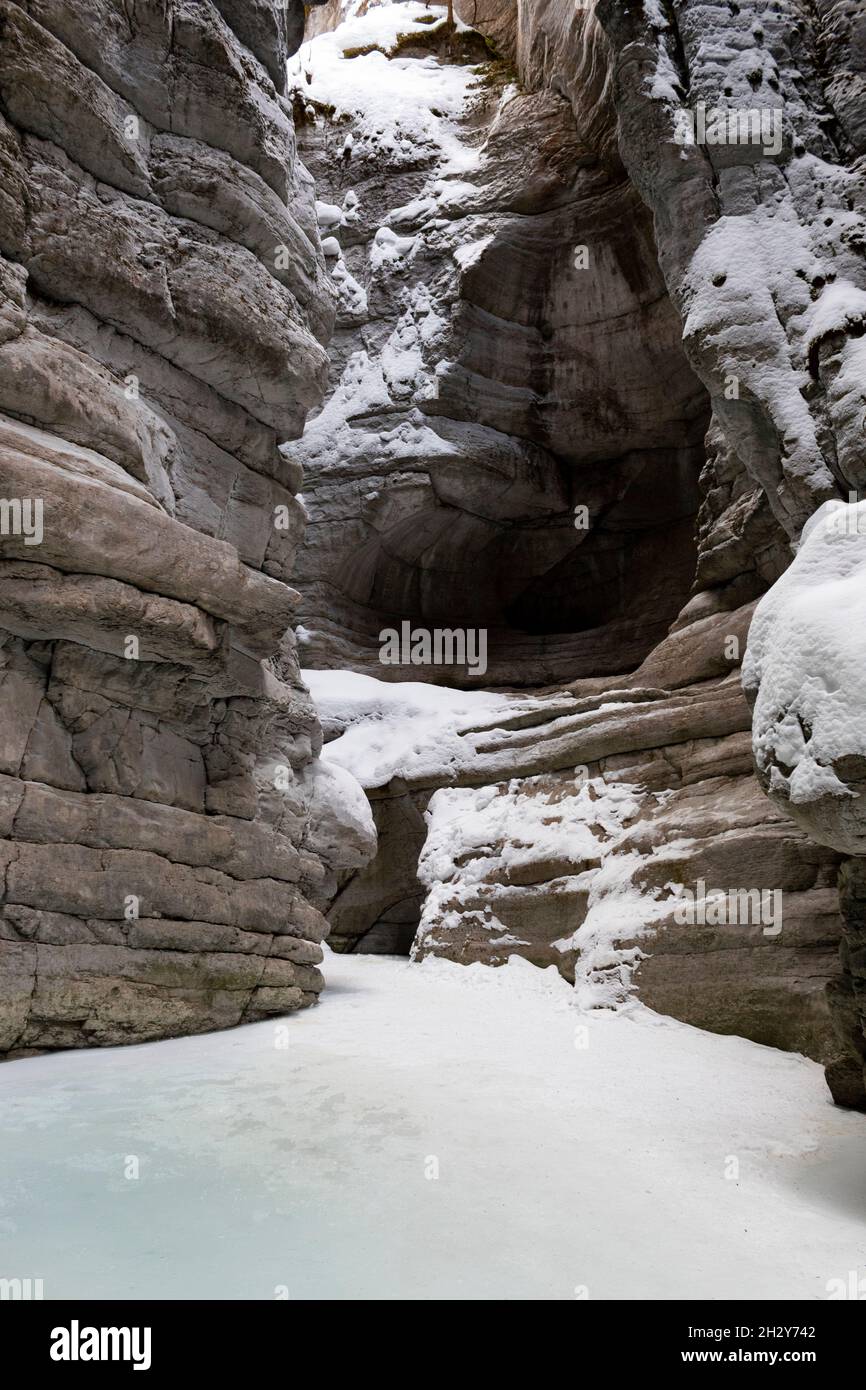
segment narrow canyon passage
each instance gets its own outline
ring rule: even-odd
[[[369,799],[378,847],[367,864],[337,871],[324,907],[334,950],[435,956],[499,966],[514,955],[561,970],[583,1004],[616,1008],[633,996],[685,1022],[803,1053],[824,1063],[831,1092],[840,1103],[865,1109],[862,1030],[843,958],[834,842],[811,842],[756,788],[740,669],[756,601],[789,564],[790,546],[772,488],[756,488],[750,418],[756,386],[741,400],[738,374],[707,375],[684,310],[707,317],[704,279],[678,303],[670,258],[681,249],[662,199],[630,152],[609,78],[604,12],[525,4],[514,11],[460,9],[453,34],[437,9],[409,3],[332,5],[313,16],[289,75],[299,150],[316,183],[318,221],[338,301],[326,396],[284,456],[303,469],[307,528],[294,573],[302,597],[297,653],[324,727],[322,763],[358,780]],[[672,143],[676,163],[657,177],[696,185],[713,174]],[[735,343],[747,310],[740,293],[710,337]],[[463,657],[434,655],[439,632],[467,636]],[[710,289],[722,290],[737,260],[734,249],[710,274]],[[745,165],[724,170],[723,187],[743,184]],[[758,912],[734,916],[741,894]],[[651,93],[673,100],[657,75]]]
[[[0,0],[0,1301],[140,1300],[144,1327],[159,1300],[367,1300],[709,1301],[864,1300],[866,1279],[866,6],[841,0]],[[578,1334],[618,1348],[623,1319],[591,1310]]]

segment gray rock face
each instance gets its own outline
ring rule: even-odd
[[[776,521],[793,540],[820,502],[861,486],[864,480],[859,355],[866,284],[862,121],[852,114],[863,107],[862,18],[854,8],[789,1],[769,10],[753,0],[731,7],[681,1],[663,10],[601,0],[598,12],[614,54],[614,94],[622,153],[631,177],[652,208],[665,281],[684,321],[684,342],[693,366],[709,392],[716,426],[749,475],[759,484]],[[754,131],[763,119],[761,138],[700,144],[687,141],[701,102],[704,116],[741,111]]]
[[[698,579],[737,586],[745,541],[759,549],[758,572],[763,581],[779,580],[757,612],[744,676],[754,707],[757,776],[776,803],[819,843],[849,853],[859,842],[860,740],[822,736],[816,725],[848,698],[849,715],[859,702],[828,650],[857,642],[855,621],[839,632],[836,590],[819,598],[821,567],[832,569],[842,550],[850,563],[857,538],[829,538],[815,513],[821,504],[858,494],[864,483],[862,339],[866,309],[866,178],[864,174],[864,18],[860,7],[790,2],[769,9],[757,3],[709,6],[689,2],[638,8],[602,0],[597,11],[614,53],[614,95],[624,162],[652,211],[666,284],[682,315],[687,355],[713,402],[710,487],[703,510]],[[831,1002],[848,1057],[843,1068],[827,1075],[837,1099],[863,1107],[863,1007],[856,935],[856,869],[844,880],[842,976],[831,984]],[[702,103],[706,112],[747,112],[760,139],[681,143]],[[782,579],[779,549],[769,540],[767,513],[794,543],[807,523],[814,532]],[[740,482],[744,474],[761,489],[758,497]],[[726,496],[724,478],[732,478],[738,495]],[[850,566],[841,577],[857,589]]]
[[[862,860],[840,858],[861,852],[862,747],[844,736],[823,759],[845,795],[798,796],[794,698],[763,667],[801,649],[771,622],[773,599],[797,588],[809,545],[790,563],[803,526],[823,503],[861,487],[866,223],[863,18],[847,4],[599,3],[595,11],[558,0],[456,0],[469,32],[415,18],[372,47],[384,82],[374,111],[352,102],[351,65],[371,55],[361,42],[333,68],[305,44],[286,78],[285,59],[299,44],[304,7],[275,0],[0,1],[0,1049],[9,1052],[179,1034],[284,1012],[317,997],[323,933],[340,949],[401,949],[497,964],[515,952],[564,971],[591,1007],[637,997],[674,1017],[821,1058],[837,1100],[865,1107]],[[322,731],[298,670],[294,622],[305,663],[403,679],[548,690],[447,740],[437,765],[411,763],[357,783],[320,752]],[[402,624],[488,633],[485,668],[381,665],[380,631]],[[745,682],[759,712],[759,787],[751,770],[750,715],[737,675],[755,604],[784,575],[758,613]],[[332,32],[344,8],[331,0],[309,16],[308,37]],[[737,139],[705,140],[705,125],[742,112]]]
[[[310,180],[296,156],[291,111],[284,97],[285,63],[304,23],[300,3],[118,3],[114,0],[4,0],[0,7],[0,840],[0,1051],[10,1054],[60,1046],[115,1043],[226,1026],[311,1004],[321,987],[322,898],[336,871],[358,866],[373,848],[370,818],[346,817],[346,845],[341,844],[342,808],[316,771],[321,732],[291,648],[282,642],[299,598],[286,584],[304,525],[297,476],[278,451],[322,397],[334,308],[317,233]]]
[[[612,3],[594,12],[557,3],[467,2],[459,13],[485,31],[521,82],[502,96],[503,65],[480,69],[473,102],[453,132],[475,158],[456,176],[435,147],[416,148],[402,162],[352,136],[353,116],[316,99],[316,74],[298,89],[305,114],[298,134],[323,198],[336,207],[340,282],[355,284],[340,314],[330,408],[294,452],[308,467],[307,495],[313,522],[298,572],[312,661],[374,670],[377,631],[398,621],[490,625],[491,666],[481,683],[536,683],[633,667],[664,634],[693,581],[728,610],[755,599],[784,570],[802,523],[820,502],[858,485],[862,466],[857,297],[863,292],[863,195],[855,121],[839,127],[820,93],[835,69],[822,59],[830,32],[841,75],[831,83],[848,113],[857,107],[859,44],[849,16],[820,19],[796,4],[764,24],[751,10],[675,5],[667,15]],[[413,379],[386,379],[356,416],[341,398],[359,395],[346,365],[402,345],[417,328],[421,363]],[[699,145],[682,142],[697,109],[763,115],[775,154],[756,144]],[[377,239],[399,233],[401,256],[377,257]],[[339,20],[339,6],[318,13],[313,32]],[[443,48],[436,27],[428,31],[427,52]],[[581,505],[589,515],[585,531],[573,525]],[[575,268],[577,248],[586,248],[587,268]],[[426,50],[412,35],[419,65]]]
[[[373,863],[348,879],[329,910],[332,946],[343,950],[400,949],[414,930],[413,956],[441,955],[461,963],[503,964],[514,953],[567,975],[587,1008],[620,1004],[632,997],[694,1025],[805,1053],[824,1063],[833,1093],[842,1103],[862,1105],[862,1075],[849,1004],[850,986],[840,961],[841,924],[836,879],[840,855],[818,844],[765,799],[752,773],[749,709],[741,691],[735,649],[744,645],[752,608],[690,622],[672,635],[631,676],[585,682],[475,722],[468,721],[432,773],[430,757],[366,786],[379,831],[379,851]]]

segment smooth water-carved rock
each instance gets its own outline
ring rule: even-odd
[[[358,867],[373,848],[369,815],[348,815],[346,844],[331,775],[316,771],[322,733],[289,643],[276,658],[299,598],[286,584],[304,525],[296,473],[278,452],[322,397],[334,303],[317,234],[310,180],[296,156],[284,66],[304,23],[300,3],[136,4],[107,0],[0,3],[0,522],[0,981],[0,1051],[131,1041],[226,1026],[310,1004],[322,987],[319,944],[328,926],[315,904],[337,870]]]

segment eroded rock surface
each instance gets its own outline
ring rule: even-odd
[[[733,557],[740,568],[744,540],[759,550],[762,585],[777,578],[778,546],[767,546],[767,514],[802,551],[758,610],[744,680],[755,707],[755,749],[758,777],[780,807],[821,844],[849,853],[857,836],[857,816],[842,784],[857,780],[858,747],[835,735],[823,740],[812,725],[832,723],[846,700],[845,680],[826,658],[839,639],[845,584],[822,588],[818,574],[834,548],[822,504],[858,496],[866,479],[863,444],[866,283],[866,170],[864,166],[864,16],[862,7],[791,0],[779,3],[624,5],[601,0],[597,11],[614,53],[614,93],[623,161],[652,211],[666,284],[683,318],[688,357],[712,399],[716,478],[747,475],[757,486],[730,500],[711,481],[702,515],[698,580],[716,590]],[[842,974],[830,984],[835,1016],[849,1053],[844,1076],[827,1074],[837,1099],[863,1107],[863,1008],[856,931],[857,867],[844,876]],[[737,110],[765,119],[769,140],[702,144],[675,139],[701,104],[711,112]],[[852,547],[842,538],[834,553],[852,561]],[[840,641],[858,651],[855,624]],[[806,708],[812,680],[813,720]],[[857,583],[848,567],[848,592]]]
[[[831,0],[576,6],[563,0],[458,0],[453,30],[440,7],[331,0],[314,14],[285,84],[284,60],[301,40],[301,5],[0,1],[0,490],[5,501],[0,569],[2,1047],[8,1051],[166,1035],[281,1012],[315,998],[326,912],[338,949],[404,949],[496,964],[515,952],[564,971],[589,1007],[640,999],[684,1020],[821,1058],[837,1100],[863,1106],[862,872],[845,854],[860,853],[860,748],[844,738],[813,765],[838,780],[819,798],[798,795],[814,720],[784,684],[745,672],[758,712],[760,791],[738,671],[756,601],[783,575],[758,615],[752,657],[799,651],[807,628],[779,620],[823,534],[816,509],[862,486],[866,299],[862,16]],[[387,748],[388,719],[358,764],[345,751],[369,714],[327,714],[328,755],[287,628],[298,621],[303,665],[467,686],[483,700]],[[380,632],[401,625],[487,632],[485,667],[382,666]],[[698,106],[765,113],[767,139],[715,146],[687,137]],[[840,681],[819,715],[856,696]]]
[[[364,783],[380,833],[379,852],[370,866],[345,878],[329,912],[334,949],[404,951],[413,936],[412,954],[497,965],[516,953],[541,966],[553,965],[573,981],[584,1007],[623,1006],[632,998],[698,1026],[804,1052],[825,1063],[833,1093],[843,1104],[863,1103],[858,1032],[850,1008],[850,984],[839,957],[842,932],[836,883],[840,854],[818,844],[767,802],[752,772],[750,716],[734,659],[724,673],[715,659],[732,641],[744,641],[752,607],[705,619],[675,633],[633,675],[539,696],[503,697],[499,707],[459,710],[451,727],[426,725],[418,716],[377,736],[382,713],[357,706],[325,716],[327,757],[354,769]]]
[[[340,801],[315,763],[322,735],[290,645],[273,660],[298,605],[287,581],[304,524],[296,474],[278,451],[322,397],[334,308],[317,233],[310,179],[296,155],[284,66],[303,29],[300,3],[118,3],[114,0],[4,0],[0,7],[0,761],[0,1052],[127,1041],[225,1026],[310,1004],[321,988],[322,907],[336,868],[358,867],[373,844],[369,813],[342,844]]]

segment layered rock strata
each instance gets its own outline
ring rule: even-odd
[[[858,499],[866,477],[863,444],[863,338],[866,307],[866,52],[863,8],[832,3],[676,4],[635,8],[600,0],[598,14],[611,44],[620,147],[631,176],[652,210],[666,283],[682,315],[688,358],[711,395],[714,433],[723,444],[722,459],[758,484],[760,505],[801,549],[795,563],[760,607],[745,676],[747,694],[755,702],[755,760],[759,779],[778,805],[822,845],[850,854],[857,836],[846,777],[856,783],[861,741],[848,727],[824,750],[797,698],[811,684],[826,718],[847,687],[836,655],[859,642],[850,620],[840,632],[839,585],[823,586],[813,570],[811,595],[804,593],[804,574],[819,552],[830,569],[844,551],[849,589],[856,569],[851,542],[827,545],[824,503]],[[831,1084],[837,1099],[863,1106],[864,1035],[856,863],[842,872],[842,973],[832,984],[835,1015],[849,1050],[845,1085]],[[736,109],[764,132],[762,140],[678,142],[674,132],[692,131],[699,108],[725,116]],[[745,534],[742,509],[714,505],[709,493],[701,549],[709,552],[713,575],[733,529]],[[799,625],[791,626],[794,591],[800,591]],[[801,681],[784,680],[799,665]]]
[[[380,852],[366,870],[347,876],[329,911],[334,949],[411,951],[416,960],[433,953],[463,963],[503,964],[514,953],[567,975],[586,1008],[621,1006],[633,998],[691,1024],[806,1053],[825,1064],[833,1095],[843,1104],[862,1105],[862,1078],[849,987],[840,957],[842,932],[836,883],[840,855],[814,841],[765,800],[752,772],[749,708],[740,688],[738,659],[724,671],[715,655],[745,640],[752,606],[732,615],[707,618],[672,635],[634,675],[513,702],[513,709],[461,720],[454,739],[419,730],[415,753],[361,775],[379,828]],[[336,741],[332,757],[354,764]],[[347,722],[326,730],[337,739]]]
[[[340,843],[333,775],[316,763],[322,736],[289,643],[274,659],[298,606],[287,580],[304,526],[297,471],[278,452],[322,397],[334,308],[317,234],[310,179],[296,157],[291,112],[284,95],[286,58],[302,32],[301,4],[106,0],[3,0],[0,12],[0,1052],[120,1042],[225,1026],[310,1004],[321,989],[322,902],[335,869],[359,865],[372,846],[369,818]]]

